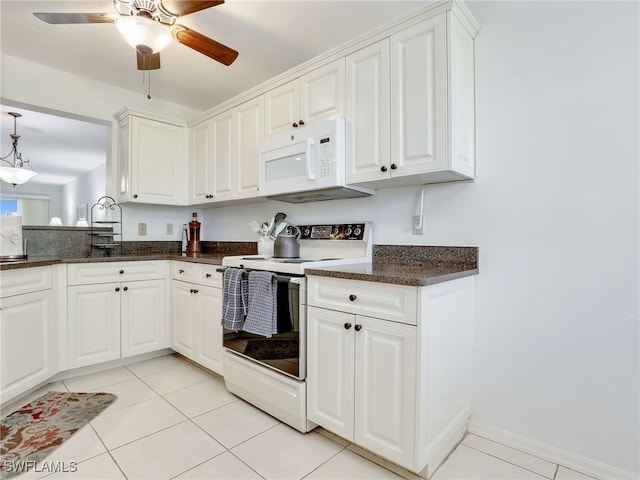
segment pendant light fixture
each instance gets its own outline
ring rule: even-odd
[[[17,118],[22,116],[20,113],[12,112],[7,113],[13,117],[14,123],[14,133],[10,134],[12,145],[12,149],[6,156],[0,157],[0,160],[11,166],[0,166],[0,179],[15,186],[26,182],[37,174],[31,167],[28,160],[22,160],[22,154],[18,152],[18,142],[20,137],[17,133]],[[13,155],[12,161],[7,159]]]

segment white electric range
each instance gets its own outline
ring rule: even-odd
[[[224,329],[223,337],[224,355],[224,377],[227,390],[237,395],[298,430],[307,432],[316,426],[306,418],[306,288],[305,269],[356,263],[369,263],[372,258],[372,227],[369,222],[348,224],[298,225],[301,232],[299,258],[267,258],[255,255],[223,257],[223,267],[241,269],[251,282],[250,272],[256,270],[273,272],[277,295],[276,310],[277,332],[268,337],[244,331],[244,325],[235,331]]]
[[[285,258],[267,257],[258,255],[230,256],[223,258],[223,266],[249,269],[254,270],[263,270],[296,275],[303,275],[306,268],[316,268],[355,263],[370,263],[372,258],[372,227],[370,222],[365,223],[343,224],[298,225],[301,233],[300,242],[300,256],[296,258]]]

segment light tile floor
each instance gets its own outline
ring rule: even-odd
[[[102,391],[116,394],[119,400],[59,448],[44,462],[16,478],[22,479],[263,479],[397,479],[401,477],[351,451],[348,442],[337,442],[315,431],[305,436],[226,391],[223,380],[195,366],[175,354],[47,385],[26,398],[5,407],[1,415],[6,415],[49,390]],[[467,479],[504,480],[509,479],[594,480],[588,476],[469,433],[435,473],[432,480]],[[50,473],[51,465],[76,471]]]

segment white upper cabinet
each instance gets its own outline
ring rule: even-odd
[[[285,132],[303,125],[344,115],[345,91],[345,61],[343,57],[331,63],[313,70],[297,79],[273,89],[265,93],[265,135],[269,136],[276,133]]]
[[[259,96],[236,107],[196,124],[190,128],[190,165],[189,204],[214,202],[256,197],[258,189],[258,148],[264,132],[263,121],[263,97]]]
[[[387,38],[346,57],[346,82],[347,86],[346,103],[347,132],[346,136],[347,152],[347,170],[346,175],[347,183],[354,183],[380,178],[380,168],[390,164],[390,70],[389,39]]]
[[[118,129],[117,194],[119,202],[131,202],[173,205],[184,205],[186,201],[185,175],[188,161],[186,135],[186,123],[176,120],[153,116],[125,109],[118,114]]]
[[[347,57],[348,73],[347,96],[348,120],[352,125],[348,138],[349,143],[347,171],[347,182],[368,184],[379,187],[444,182],[475,178],[475,89],[474,38],[477,32],[477,27],[465,7],[454,3],[455,10],[441,13],[390,34],[388,54],[384,41]],[[376,90],[386,88],[387,81],[390,89],[389,99]],[[386,128],[390,129],[390,150],[387,154]],[[390,112],[389,120],[385,115],[388,107]]]

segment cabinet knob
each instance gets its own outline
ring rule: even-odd
[[[120,290],[120,287],[116,287],[115,290],[117,292],[121,291]]]
[[[387,167],[384,165],[380,167],[381,172],[385,172],[387,171]]]
[[[356,331],[360,331],[362,329],[362,325],[358,324],[356,324],[354,328]]]
[[[133,196],[134,199],[138,198],[138,196],[139,195],[135,194]]]
[[[128,287],[126,285],[124,288],[123,286],[123,291],[128,291]]]
[[[184,270],[183,269],[179,269],[178,273],[180,274],[184,273]]]
[[[301,126],[302,126],[306,123],[302,120],[299,120],[298,124]]]
[[[353,302],[354,301],[358,298],[357,297],[355,294],[351,294],[350,296],[349,294],[349,300]]]
[[[298,123],[294,122],[292,125],[293,128],[297,128],[299,126]]]
[[[351,328],[352,324],[347,322],[347,323],[344,324],[344,328],[348,330],[349,329]]]
[[[208,278],[210,278],[212,275],[210,273],[206,273],[205,277]]]
[[[120,270],[119,273],[120,274],[124,274],[124,270]]]
[[[397,165],[394,163],[393,162],[390,166],[390,167],[392,170],[396,170],[397,169]]]

